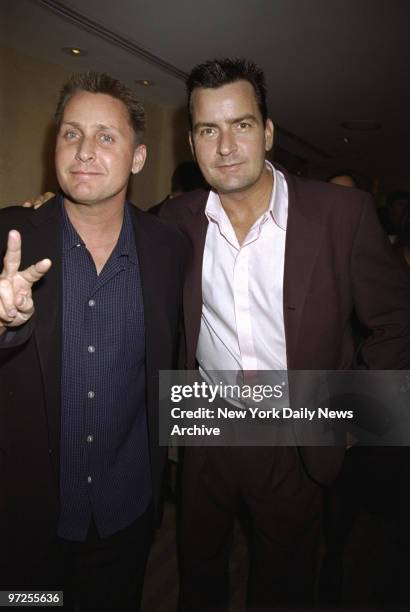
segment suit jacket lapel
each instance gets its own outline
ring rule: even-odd
[[[145,332],[146,342],[146,355],[147,371],[151,371],[153,356],[151,351],[152,345],[152,339],[154,330],[153,323],[156,319],[157,311],[161,301],[158,295],[159,288],[160,283],[156,273],[158,251],[154,249],[148,232],[144,228],[144,218],[134,206],[132,209],[133,213],[132,217],[136,242],[136,246],[138,257],[138,262],[143,295]]]
[[[57,475],[59,471],[59,457],[61,406],[61,364],[62,342],[62,274],[61,266],[62,238],[61,216],[59,208],[58,198],[53,198],[38,211],[34,212],[31,221],[34,231],[32,240],[27,235],[27,251],[23,242],[23,267],[30,265],[41,259],[48,257],[52,262],[52,267],[45,276],[34,288],[35,314],[35,330],[34,334],[38,352],[44,387],[49,433],[49,446],[53,462]]]
[[[285,253],[284,282],[283,292],[284,310],[284,316],[288,369],[294,369],[297,357],[298,342],[301,332],[301,321],[307,292],[309,288],[311,275],[314,267],[321,243],[323,228],[309,211],[314,209],[309,201],[309,207],[305,207],[306,199],[298,191],[297,179],[285,173],[288,189],[289,198],[287,231]]]
[[[161,367],[161,354],[163,349],[161,337],[166,345],[166,334],[170,334],[169,323],[166,317],[166,293],[163,289],[164,261],[168,253],[157,243],[153,245],[150,227],[150,219],[146,217],[146,213],[139,211],[136,207],[132,207],[132,218],[135,236],[142,290],[145,331],[147,394],[147,409],[148,427],[150,435],[150,441],[152,449],[158,437],[158,422],[157,411],[149,409],[152,401],[156,404],[156,395],[158,391],[158,372]]]
[[[205,244],[208,222],[204,212],[208,194],[208,192],[199,192],[200,196],[188,204],[189,213],[186,218],[183,229],[191,239],[192,243],[192,255],[186,273],[186,278],[184,286],[184,319],[186,339],[186,362],[185,366],[189,369],[195,369],[195,364],[196,352],[201,323],[202,303],[202,269]]]

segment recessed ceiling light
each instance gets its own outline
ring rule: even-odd
[[[155,82],[147,79],[140,79],[135,81],[137,85],[139,85],[144,87],[148,87],[156,85],[155,84]]]
[[[88,51],[87,50],[76,47],[63,47],[62,50],[65,53],[69,55],[78,57],[80,56],[84,56],[88,55]]]
[[[381,129],[381,123],[371,120],[359,119],[349,120],[341,122],[341,127],[349,130],[358,131],[375,131]]]

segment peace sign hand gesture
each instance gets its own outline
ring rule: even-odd
[[[0,335],[6,331],[6,328],[17,327],[26,322],[32,315],[34,311],[34,306],[32,298],[32,285],[43,277],[52,265],[50,259],[44,259],[21,271],[19,269],[21,262],[21,237],[18,231],[10,230],[8,237],[7,250],[3,262],[3,269],[0,275]]]

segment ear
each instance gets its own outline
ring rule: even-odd
[[[274,126],[270,118],[269,120],[269,117],[266,121],[265,130],[264,129],[265,135],[265,151],[269,151],[272,148],[273,144],[274,130]]]
[[[190,129],[189,133],[188,138],[189,136],[189,143],[192,155],[195,161],[196,161],[195,149],[194,147],[192,131]]]
[[[136,174],[140,172],[144,166],[147,154],[146,146],[144,144],[140,144],[135,148],[133,156],[133,161],[131,170],[132,174]]]

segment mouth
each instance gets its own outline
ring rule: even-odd
[[[240,167],[243,163],[244,162],[236,162],[232,163],[229,163],[219,164],[215,167],[219,170],[228,172],[233,171]]]
[[[70,171],[70,174],[73,176],[81,178],[87,178],[101,175],[102,174],[98,172],[80,171]]]

